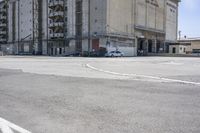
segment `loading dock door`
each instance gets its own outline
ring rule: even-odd
[[[99,39],[93,39],[92,42],[92,49],[96,50],[94,51],[99,51]]]

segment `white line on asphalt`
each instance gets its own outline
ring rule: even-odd
[[[8,126],[2,125],[1,125],[0,129],[2,132],[3,133],[14,133]]]
[[[0,118],[0,131],[3,133],[14,133],[12,130],[12,129],[20,133],[31,133],[31,132],[20,127],[2,118]]]
[[[197,85],[200,86],[200,83],[198,82],[194,82],[181,80],[173,79],[166,78],[154,76],[145,75],[135,74],[129,74],[114,72],[101,69],[94,67],[89,64],[86,64],[86,68],[87,67],[96,71],[103,72],[109,74],[120,76],[126,76],[135,77],[146,78],[150,79],[159,80],[171,82],[173,82],[187,84]]]

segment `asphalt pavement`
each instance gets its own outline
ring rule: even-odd
[[[136,58],[66,58],[44,57],[0,57],[0,117],[9,121],[34,133],[141,133],[200,133],[200,85],[198,85],[200,76],[199,68],[200,64],[199,58],[168,58],[162,57]]]

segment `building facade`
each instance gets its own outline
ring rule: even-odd
[[[100,51],[106,49],[107,51],[118,50],[122,51],[127,56],[136,56],[138,51],[142,51],[146,54],[150,53],[167,52],[171,43],[175,43],[177,39],[178,5],[179,0],[103,0],[9,0],[8,5],[8,42],[7,47],[9,47],[11,53],[18,54],[32,54],[55,55],[69,55],[78,52],[82,53],[92,51]]]
[[[182,55],[187,53],[187,49],[189,45],[188,44],[184,44],[174,43],[175,44],[171,44],[169,47],[169,54],[177,54]]]
[[[179,45],[185,45],[186,47],[186,52],[185,50],[186,54],[200,54],[200,38],[186,38],[184,39],[178,40]]]
[[[7,5],[6,1],[0,1],[0,51],[3,49],[1,45],[4,44],[8,43],[7,42],[8,32],[7,17]]]

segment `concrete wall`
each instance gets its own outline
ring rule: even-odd
[[[135,22],[137,22],[134,24],[141,26],[146,27],[146,11],[147,13],[146,8],[147,4],[146,6],[146,0],[136,0],[136,5],[134,6],[136,9],[135,16],[136,14],[135,18],[136,18]]]
[[[106,33],[106,10],[107,12],[106,5],[106,0],[91,0],[91,35],[96,35],[94,34],[101,35]]]
[[[102,47],[106,48],[108,52],[113,51],[119,50],[120,51],[124,53],[124,56],[136,56],[137,54],[137,48],[136,48],[134,43],[133,40],[129,39],[129,40],[120,41],[120,39],[116,38],[101,38],[100,41],[100,47]],[[108,41],[111,43],[107,44],[107,42]]]
[[[200,49],[200,40],[196,40],[198,41],[192,41],[191,44],[191,48],[192,50],[196,49]]]
[[[33,4],[32,1],[28,0],[20,0],[20,18],[19,16],[20,22],[20,28],[19,26],[20,33],[20,40],[23,39],[29,35],[32,35],[24,40],[31,40],[33,36],[33,12],[32,8]]]
[[[176,41],[177,39],[177,31],[178,23],[177,25],[178,21],[178,5],[172,1],[171,0],[167,0],[166,3],[166,40],[172,41]]]
[[[67,2],[68,6],[68,10],[67,15],[68,16],[67,27],[68,30],[67,35],[68,38],[72,38],[75,37],[75,0],[68,0]]]
[[[182,41],[179,43],[187,43],[188,44],[187,47],[186,51],[188,54],[193,52],[195,50],[200,50],[200,40],[185,40],[187,41]]]
[[[135,15],[136,21],[135,19],[136,25],[149,29],[152,29],[164,31],[164,24],[165,6],[165,1],[163,0],[154,0],[153,2],[150,0],[136,0],[136,6],[135,4],[136,12],[136,17]]]
[[[47,13],[48,15],[47,10],[48,6],[46,5],[48,4],[47,1],[48,0],[42,0],[42,5],[43,3],[42,10],[42,16],[43,14],[42,19],[42,29],[43,39],[46,40],[49,33],[48,32],[48,26],[47,25],[48,17]]]
[[[155,18],[156,20],[155,28],[158,30],[165,31],[165,0],[159,0],[157,1],[159,6],[160,7],[156,8],[156,15],[155,16],[157,17]]]
[[[186,54],[186,52],[187,46],[183,45],[170,45],[169,48],[169,53],[172,54]],[[173,48],[177,49],[176,50],[175,53],[173,53]]]
[[[133,16],[134,12],[133,8],[134,6],[134,1],[132,0],[107,0],[107,22],[108,28],[107,26],[108,33],[124,35],[128,35],[132,34],[133,27],[134,23],[134,18]]]
[[[14,31],[17,35],[17,28],[15,29],[13,29],[13,24],[14,26],[13,21],[13,14],[14,16],[13,11],[13,2],[16,2],[15,5],[17,9],[18,7],[18,6],[17,2],[15,1],[9,1],[8,6],[9,7],[8,10],[8,28],[9,26],[8,31],[8,36],[9,34],[8,38],[8,42],[16,41],[18,39],[13,40],[13,33]],[[15,25],[19,24],[18,23],[17,19],[18,19],[17,15],[18,17],[18,11],[16,11],[15,14],[16,18]]]
[[[9,33],[9,37],[8,41],[10,42],[14,41],[11,39],[13,39],[12,32],[15,31],[15,41],[17,41],[19,36],[19,40],[23,39],[27,36],[30,35],[32,35],[24,40],[30,40],[32,39],[33,27],[33,16],[32,5],[32,1],[30,0],[20,0],[19,3],[20,9],[19,11],[18,9],[18,1],[16,1],[15,19],[15,29],[13,29],[13,11],[12,7],[13,1],[9,2],[8,17]],[[19,12],[18,14],[18,10]],[[19,18],[19,22],[18,20]],[[18,31],[19,29],[19,33]]]

